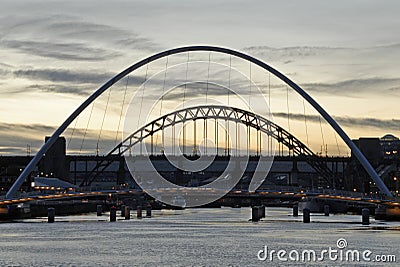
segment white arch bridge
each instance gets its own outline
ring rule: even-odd
[[[9,190],[6,195],[6,199],[12,199],[23,183],[34,169],[48,149],[54,144],[57,139],[78,116],[94,101],[108,89],[124,77],[138,69],[156,60],[176,54],[187,53],[195,51],[204,51],[225,54],[236,57],[256,65],[269,72],[282,81],[289,87],[295,91],[317,111],[333,128],[351,150],[353,154],[359,161],[372,180],[374,181],[382,194],[388,196],[392,196],[390,191],[362,153],[337,123],[316,101],[299,86],[283,74],[263,61],[241,52],[226,48],[211,46],[188,46],[171,49],[161,52],[144,59],[132,65],[112,78],[85,100],[65,121],[53,134],[42,147],[23,171]],[[155,121],[133,133],[129,138],[113,149],[112,153],[116,152],[121,153],[133,143],[141,140],[147,135],[156,130],[161,126],[166,126],[170,123],[185,119],[192,119],[196,116],[203,118],[210,116],[236,121],[248,125],[273,137],[299,155],[306,155],[313,159],[317,156],[314,153],[287,131],[275,124],[250,112],[227,107],[213,107],[197,107],[193,109],[187,109],[163,116]],[[320,172],[326,172],[325,174],[329,179],[329,171],[321,164],[315,161],[312,166]],[[171,116],[175,116],[172,121]]]

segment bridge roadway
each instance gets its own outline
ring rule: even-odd
[[[246,190],[235,190],[228,193],[222,198],[256,199],[260,200],[265,199],[276,199],[298,201],[314,198],[324,200],[346,202],[355,205],[362,205],[369,204],[378,206],[379,205],[389,209],[395,209],[400,211],[400,199],[380,199],[376,197],[366,197],[359,193],[357,194],[352,192],[333,190],[307,191],[299,190],[289,190],[283,187],[272,190],[258,190],[255,192],[250,192]],[[4,199],[0,200],[0,213],[7,212],[7,205],[16,205],[24,203],[33,203],[36,201],[48,201],[55,200],[62,201],[74,199],[89,199],[103,198],[111,196],[136,196],[144,194],[143,190],[121,188],[117,189],[101,190],[81,192],[71,192],[55,194],[41,195],[27,195],[12,199]],[[163,189],[159,192],[170,195],[183,195],[189,191],[197,191],[200,196],[212,195],[217,193],[218,189],[196,188],[182,188],[182,190],[172,189]]]

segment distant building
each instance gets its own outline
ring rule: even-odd
[[[376,168],[382,161],[382,148],[381,143],[379,138],[365,138],[361,137],[361,138],[354,140],[353,141],[367,159],[370,162],[372,166]],[[352,159],[356,159],[356,157],[355,157],[352,152]]]
[[[386,160],[399,159],[399,156],[400,142],[399,138],[391,134],[388,134],[384,136],[380,139],[381,148],[382,146],[383,158]]]
[[[400,158],[399,154],[400,144],[400,139],[392,134],[388,134],[380,138],[360,138],[356,140],[353,140],[358,147],[375,169],[378,175],[384,182],[388,186],[390,190],[396,194],[399,192],[399,187],[398,178],[400,175]],[[348,174],[349,179],[347,181],[350,185],[354,186],[354,190],[366,193],[374,193],[378,192],[375,183],[372,182],[367,174],[352,154],[352,158],[353,172]]]
[[[40,175],[44,177],[56,177],[62,180],[69,181],[69,175],[66,158],[66,139],[63,137],[58,137],[55,142],[48,150],[45,154],[43,158],[39,167],[40,171]],[[51,137],[45,136],[45,143]]]
[[[376,167],[384,161],[391,160],[395,160],[400,159],[400,139],[392,134],[388,134],[380,138],[364,138],[362,137],[353,141],[361,151],[374,167]]]

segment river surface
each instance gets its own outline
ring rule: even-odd
[[[251,208],[191,209],[175,211],[169,210],[153,211],[153,218],[136,219],[132,210],[132,220],[120,220],[112,223],[108,221],[108,214],[98,217],[94,214],[63,217],[56,217],[55,224],[48,224],[46,218],[31,219],[10,223],[0,223],[0,266],[400,266],[400,222],[386,222],[371,220],[371,224],[365,227],[360,224],[361,219],[359,215],[332,215],[328,217],[320,215],[312,215],[310,224],[302,224],[302,217],[292,217],[290,208],[267,208],[267,216],[261,222],[253,223],[248,221],[251,215]],[[365,260],[356,261],[344,256],[347,250],[358,250],[360,258],[365,251],[370,250]],[[266,245],[268,256],[272,250],[283,250],[280,260],[276,253],[263,260]],[[307,254],[302,258],[304,250],[316,251],[317,259],[307,258]],[[398,262],[377,262],[376,255],[387,260],[394,255]],[[329,257],[327,253],[321,256],[321,250],[338,250]],[[346,240],[341,242],[339,249],[337,242],[341,238]],[[339,258],[342,250],[342,260]]]

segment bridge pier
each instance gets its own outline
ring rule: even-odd
[[[97,216],[102,216],[102,205],[97,205]]]
[[[329,216],[330,214],[330,206],[328,205],[324,205],[324,216]]]
[[[55,208],[50,207],[52,208],[48,208],[48,223],[54,223],[55,221]]]
[[[303,211],[303,223],[310,223],[310,209],[308,208],[304,208]]]
[[[152,214],[152,207],[150,203],[148,203],[146,209],[146,216],[147,218],[151,218]]]
[[[114,206],[110,208],[110,222],[115,222],[116,220],[116,209]]]
[[[130,207],[129,206],[125,206],[125,212],[124,210],[125,220],[130,220]]]
[[[142,218],[142,207],[141,206],[137,206],[137,218],[140,219]]]
[[[261,216],[259,217],[264,218],[265,218],[266,214],[266,207],[263,205],[262,205],[259,207],[261,212]]]
[[[252,207],[252,216],[251,221],[254,222],[258,222],[260,220],[259,215],[258,207]]]
[[[121,217],[125,217],[125,208],[126,206],[125,205],[121,205]]]
[[[364,208],[363,210],[362,208],[362,225],[369,225],[370,223],[369,217],[370,213],[370,212],[368,208]]]
[[[298,205],[294,205],[293,208],[293,217],[298,217]]]

